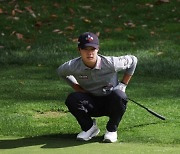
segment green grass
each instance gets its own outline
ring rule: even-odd
[[[0,109],[1,113],[0,124],[1,135],[9,136],[7,135],[24,136],[35,136],[51,134],[74,134],[79,133],[80,129],[76,121],[68,111],[64,104],[64,101],[68,93],[72,90],[56,76],[55,69],[52,67],[45,67],[23,66],[19,67],[9,66],[1,70],[1,76],[0,74],[1,81],[0,96],[1,100]],[[129,102],[127,111],[119,128],[119,134],[120,142],[144,143],[179,144],[179,130],[180,124],[178,112],[180,107],[178,103],[179,99],[179,80],[173,78],[170,80],[164,78],[160,79],[155,77],[143,77],[136,75],[132,80],[132,82],[127,90],[128,96],[161,114],[167,118],[164,122],[154,117],[134,104]],[[108,119],[105,117],[100,117],[98,121],[99,126],[102,131],[99,135],[103,136],[105,130],[105,126]]]
[[[178,153],[179,149],[180,139],[179,129],[180,127],[179,104],[180,98],[179,94],[180,88],[180,53],[179,38],[180,34],[179,19],[180,13],[178,9],[179,4],[179,0],[172,0],[168,3],[159,3],[155,0],[139,0],[128,2],[124,0],[118,1],[113,0],[105,2],[101,0],[84,1],[80,0],[73,1],[38,1],[33,0],[29,1],[4,1],[0,2],[0,32],[0,139],[0,152],[7,153],[24,153],[28,150],[29,153],[73,153],[90,153],[136,153],[168,153]],[[80,33],[85,31],[100,32],[100,54],[118,56],[126,54],[132,54],[138,57],[138,65],[135,73],[126,91],[129,97],[159,113],[165,116],[167,120],[163,121],[156,118],[129,101],[127,110],[119,127],[118,134],[119,142],[114,144],[102,144],[103,135],[105,131],[105,126],[108,119],[105,117],[98,118],[97,121],[101,131],[98,137],[89,142],[77,142],[75,139],[77,133],[81,131],[75,119],[68,111],[64,104],[67,94],[73,90],[61,80],[57,76],[56,71],[57,67],[64,62],[72,58],[79,56],[76,48],[77,44],[76,40]],[[32,9],[36,17],[29,13],[25,7]],[[18,33],[23,34],[23,39],[16,38]],[[13,16],[12,13],[15,8],[18,9]],[[59,29],[60,33],[52,32],[56,29]]]
[[[65,154],[80,153],[84,153],[89,154],[93,153],[96,154],[111,153],[116,154],[120,153],[124,154],[131,153],[143,154],[145,152],[148,154],[153,154],[151,153],[158,154],[162,153],[165,154],[170,154],[168,153],[176,154],[178,153],[180,148],[179,145],[163,145],[165,146],[150,144],[145,144],[127,143],[123,143],[103,144],[99,142],[100,138],[94,140],[87,143],[88,142],[80,142],[73,139],[74,135],[71,135],[71,137],[65,135],[63,136],[45,136],[30,138],[16,138],[12,137],[8,138],[4,138],[0,143],[1,147],[3,147],[3,150],[0,150],[1,151],[5,154],[14,153],[12,154],[27,153],[35,154],[38,153],[46,153],[55,153],[53,154],[60,153]]]

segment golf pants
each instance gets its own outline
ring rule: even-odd
[[[113,90],[109,95],[103,96],[96,96],[86,93],[78,92],[74,92],[68,95],[68,96],[65,103],[71,113],[77,120],[83,131],[87,131],[88,130],[92,127],[93,123],[93,121],[91,117],[95,117],[108,116],[109,120],[106,126],[106,129],[111,132],[117,131],[118,126],[126,109],[127,97],[125,93],[119,90]]]

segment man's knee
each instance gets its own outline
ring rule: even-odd
[[[128,101],[126,93],[122,91],[117,89],[118,90],[114,90],[113,93],[114,97],[120,100],[126,101],[127,102]]]
[[[65,103],[65,105],[69,107],[73,105],[74,104],[76,104],[77,100],[77,94],[78,96],[77,92],[72,92],[74,93],[70,93],[67,97]]]
[[[121,109],[125,111],[126,109],[126,105],[128,101],[126,93],[122,91],[117,89],[118,90],[114,90],[112,93],[113,97],[112,95],[113,101],[119,108],[123,108]]]

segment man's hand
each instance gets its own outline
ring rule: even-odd
[[[114,89],[114,90],[118,89],[124,92],[125,92],[127,85],[120,82]]]
[[[121,81],[114,89],[118,89],[124,92],[125,92],[127,86],[132,76],[133,75],[131,75],[125,73],[122,80]]]

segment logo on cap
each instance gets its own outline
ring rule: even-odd
[[[93,37],[89,35],[86,37],[86,40],[90,41],[89,42],[93,41]]]

